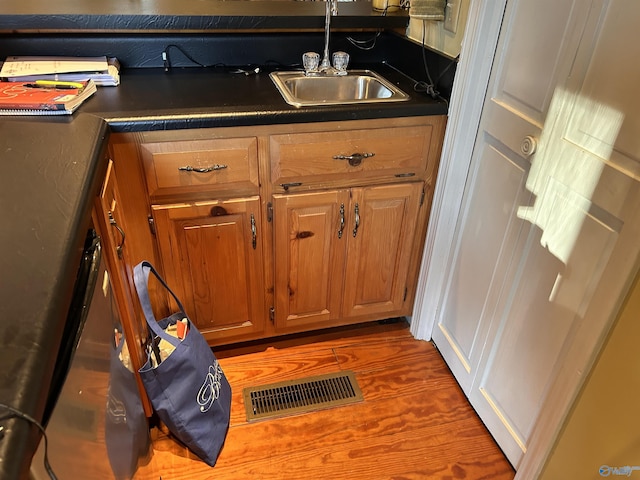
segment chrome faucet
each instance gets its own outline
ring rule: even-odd
[[[331,66],[329,47],[330,28],[331,16],[338,14],[337,0],[325,0],[326,7],[325,12],[325,36],[323,56],[317,72],[332,75],[337,73],[336,69]]]
[[[323,56],[321,60],[319,54],[315,52],[307,52],[303,54],[303,65],[306,76],[342,76],[347,75],[347,67],[349,60],[349,55],[345,52],[334,52],[333,57],[333,67],[331,62],[329,46],[330,34],[330,24],[332,15],[337,15],[337,0],[325,0],[326,9],[325,10],[325,36]]]

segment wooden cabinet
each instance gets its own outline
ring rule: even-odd
[[[251,340],[288,333],[411,314],[446,117],[423,117],[148,132],[112,135],[112,151],[128,183],[124,194],[132,227],[133,259],[148,259],[159,268],[193,320],[211,345]],[[159,312],[175,309],[168,295],[159,302]]]
[[[343,317],[348,318],[361,318],[367,315],[380,316],[396,316],[410,313],[410,305],[404,305],[408,295],[408,287],[411,255],[414,245],[417,241],[415,237],[416,227],[425,216],[419,216],[420,205],[425,191],[421,182],[353,189],[352,193],[350,222],[348,222],[347,249],[343,305]]]
[[[265,314],[264,310],[263,253],[259,197],[152,206],[158,244],[163,263],[165,279],[181,300],[190,318],[207,339],[213,343],[223,339],[229,340],[259,333],[263,330]]]
[[[144,318],[137,315],[134,300],[137,296],[132,279],[132,267],[126,235],[127,229],[125,215],[113,161],[109,160],[105,180],[94,205],[93,216],[93,223],[101,239],[101,246],[114,294],[126,339],[133,370],[137,372],[146,360],[146,353],[145,346],[147,338],[147,326]],[[151,405],[138,375],[135,375],[146,414],[151,415]]]
[[[256,337],[262,333],[268,315],[264,302],[263,236],[258,184],[257,137],[233,136],[228,138],[159,139],[155,141],[154,137],[141,143],[142,160],[150,202],[150,211],[164,277],[181,301],[188,315],[210,343],[222,343]]]
[[[385,122],[375,121],[367,128],[349,127],[349,122],[343,122],[340,130],[278,134],[270,136],[271,178],[275,185],[284,185],[301,183],[306,186],[321,187],[332,183],[339,184],[352,183],[363,184],[377,180],[389,181],[399,178],[421,177],[436,164],[430,153],[434,132],[434,126],[431,122],[414,125],[390,126]]]
[[[289,126],[287,132],[275,132],[269,136],[269,157],[268,170],[273,201],[274,314],[276,330],[287,332],[381,319],[411,314],[417,278],[444,128],[443,117],[423,117]]]
[[[327,326],[361,321],[369,316],[380,318],[408,313],[405,303],[407,296],[409,266],[423,188],[422,182],[287,195],[274,194],[275,250],[275,315],[276,327],[287,329]]]
[[[181,195],[186,198],[194,198],[200,195],[207,197],[214,195],[218,197],[235,196],[240,191],[257,193],[258,185],[257,137],[240,137],[238,138],[222,138],[145,142],[141,146],[148,193],[155,200]]]
[[[291,195],[274,195],[274,213],[275,317],[276,327],[282,328],[329,325],[339,322],[341,313],[341,299],[344,282],[344,262],[346,250],[346,217],[349,206],[349,193],[346,189],[333,191]]]

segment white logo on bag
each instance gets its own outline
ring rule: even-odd
[[[106,410],[107,415],[113,423],[118,424],[127,422],[127,414],[126,409],[124,403],[113,396],[110,389],[109,389],[107,397],[107,401]]]
[[[200,411],[204,413],[209,410],[217,398],[219,398],[221,388],[222,370],[216,359],[213,364],[209,366],[209,371],[202,386],[201,387],[198,393],[197,401],[200,406]]]

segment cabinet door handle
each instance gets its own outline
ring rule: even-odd
[[[183,171],[201,173],[207,173],[228,168],[228,166],[223,164],[222,165],[218,164],[213,165],[208,167],[194,167],[189,165],[181,167],[177,167],[179,171]]]
[[[345,218],[344,213],[345,215],[345,210],[344,203],[342,203],[340,207],[339,213],[340,215],[340,227],[338,231],[338,236],[339,240],[342,237],[345,224]]]
[[[355,216],[355,223],[353,231],[353,237],[355,238],[357,235],[358,230],[360,223],[359,204],[357,203],[356,202],[354,210]]]
[[[252,237],[252,246],[254,250],[256,249],[257,245],[257,232],[255,219],[254,214],[250,214],[250,221]]]
[[[121,236],[121,242],[116,246],[116,250],[118,258],[122,260],[122,253],[125,240],[125,233],[121,227],[117,223],[113,216],[112,212],[108,210],[108,216],[110,225],[117,229]]]
[[[360,165],[363,159],[368,158],[375,156],[375,153],[370,153],[364,152],[366,153],[354,153],[348,156],[342,155],[334,155],[332,159],[341,160],[347,160],[350,166],[356,166]]]

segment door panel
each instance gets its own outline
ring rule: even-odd
[[[246,199],[204,202],[195,204],[159,205],[153,207],[161,256],[165,261],[163,265],[166,280],[183,304],[189,317],[208,340],[213,343],[219,338],[227,339],[261,331],[264,326],[265,313],[262,262],[262,235],[256,230],[260,224],[260,203],[257,197]],[[255,236],[252,226],[256,226]]]
[[[417,214],[423,187],[422,182],[398,185],[353,189],[348,226],[348,244],[344,299],[344,315],[347,317],[385,312],[400,314],[403,307],[410,255],[414,239]],[[356,231],[356,205],[358,209],[359,223]]]
[[[319,325],[339,318],[342,292],[344,258],[348,231],[345,226],[343,233],[339,233],[342,217],[341,206],[348,210],[349,194],[345,189],[325,192],[293,195],[274,195],[275,267],[275,321],[278,328],[292,328],[318,323]]]
[[[184,224],[182,228],[185,238],[185,252],[188,264],[202,266],[188,271],[193,291],[196,319],[203,319],[197,323],[200,328],[207,328],[215,325],[222,327],[244,322],[249,318],[249,306],[246,301],[248,286],[244,279],[248,277],[250,266],[246,264],[243,249],[246,232],[240,215],[231,215],[223,219],[217,216],[213,221],[195,225]],[[225,254],[210,255],[210,248]],[[216,298],[225,299],[224,303],[216,302]],[[224,277],[216,272],[225,272]]]
[[[551,211],[558,216],[554,219],[548,219],[544,230],[537,225],[545,219],[535,218],[533,222],[525,222],[526,229],[522,233],[522,248],[516,248],[518,259],[508,277],[513,279],[510,287],[504,290],[493,320],[497,323],[485,361],[480,363],[480,376],[470,394],[471,402],[482,409],[489,408],[498,416],[489,415],[487,421],[495,431],[503,430],[513,436],[521,451],[525,449],[538,413],[557,366],[564,356],[564,349],[582,322],[588,306],[617,240],[620,222],[609,216],[612,225],[608,225],[595,215],[597,208],[571,190],[556,184],[546,190],[547,194],[539,200],[549,203]],[[573,217],[581,217],[580,231],[574,233]],[[570,257],[562,260],[567,242],[572,243]],[[519,453],[517,449],[507,453],[513,457]],[[550,184],[555,184],[556,180],[550,179]]]
[[[125,220],[125,211],[121,200],[114,162],[109,160],[103,186],[94,204],[93,220],[100,236],[108,272],[116,304],[118,308],[130,356],[132,368],[136,372],[146,363],[146,347],[148,332],[148,327],[142,315],[138,315],[133,303],[137,296],[133,280],[133,266],[130,260],[129,247],[125,241],[128,230]],[[136,374],[136,380],[146,415],[151,416],[153,411],[140,377]]]
[[[493,87],[489,91],[489,97],[499,105],[517,115],[525,117],[533,124],[541,125],[545,122],[547,110],[552,98],[558,79],[565,77],[570,67],[570,63],[583,30],[586,11],[575,6],[585,2],[566,0],[562,1],[552,0],[524,1],[519,0],[508,2],[503,24],[498,54],[494,60]],[[573,21],[566,21],[573,16]]]
[[[577,91],[583,105],[589,100],[594,102],[598,109],[593,115],[575,115],[573,127],[574,134],[579,131],[584,135],[578,145],[602,145],[609,154],[602,157],[620,167],[628,169],[630,174],[637,176],[640,172],[640,143],[638,139],[640,124],[640,98],[637,94],[638,84],[640,77],[640,63],[628,60],[640,58],[640,44],[637,31],[638,7],[637,2],[619,2],[611,2],[598,20],[599,24],[598,41],[586,47],[592,48],[591,55],[586,55],[576,67],[585,73],[571,83],[571,91]],[[600,134],[602,128],[612,129],[599,113],[603,111],[611,121],[611,112],[615,112],[620,120],[617,134],[604,137]],[[583,107],[577,107],[584,112],[589,111]]]
[[[503,252],[512,248],[523,222],[514,214],[519,205],[526,204],[530,195],[523,189],[530,164],[525,160],[513,155],[509,158],[508,151],[498,145],[486,144],[473,186],[472,200],[468,203],[463,230],[459,235],[454,260],[454,265],[447,282],[448,286],[443,308],[447,313],[437,325],[439,331],[434,333],[434,338],[440,339],[439,346],[445,340],[453,349],[452,353],[460,360],[449,364],[462,388],[468,393],[475,375],[475,367],[478,363],[487,333],[488,321],[493,313],[492,306],[495,301],[488,297],[498,295],[505,276],[509,258]],[[490,217],[485,212],[494,212]]]

